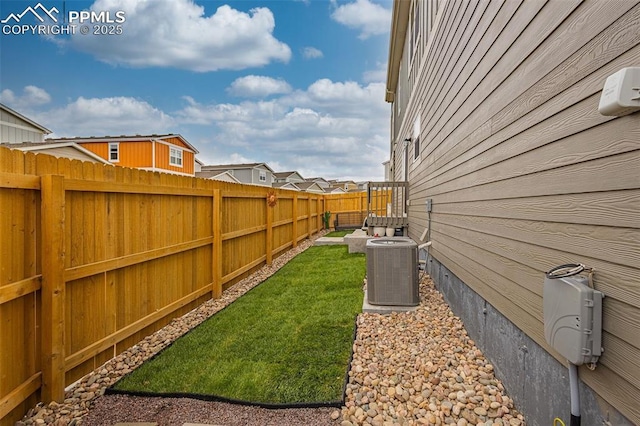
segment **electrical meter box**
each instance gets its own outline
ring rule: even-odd
[[[556,278],[547,274],[544,282],[543,299],[544,332],[547,342],[570,362],[576,365],[595,363],[601,354],[602,318],[602,305],[603,293],[588,286],[588,278],[578,275]]]

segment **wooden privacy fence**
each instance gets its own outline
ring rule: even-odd
[[[12,424],[39,401],[63,400],[65,387],[168,323],[221,292],[298,242],[318,232],[322,226],[322,212],[331,209],[361,211],[366,209],[361,194],[329,195],[302,193],[94,164],[0,148],[0,425]],[[279,198],[274,206],[268,205],[268,195],[271,191]]]
[[[343,213],[357,212],[364,216],[367,211],[367,192],[362,192],[341,193],[335,194],[328,194],[324,196],[325,202],[324,211],[330,211],[332,216],[330,222],[332,224],[336,214]]]

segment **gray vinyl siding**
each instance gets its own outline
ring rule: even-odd
[[[34,127],[29,123],[3,110],[0,110],[0,143],[11,143],[34,142],[43,142],[44,138],[44,134],[41,130]]]
[[[265,186],[272,186],[273,180],[273,175],[270,171],[265,168],[259,167],[260,168],[256,168],[252,169],[252,172],[253,184]],[[264,172],[266,175],[266,181],[260,181],[259,177],[260,173],[260,172]]]
[[[620,118],[600,116],[597,107],[605,78],[623,67],[640,65],[640,2],[636,0],[617,1],[581,0],[510,0],[505,2],[443,1],[430,33],[423,32],[421,60],[413,85],[407,86],[401,64],[399,80],[407,89],[399,85],[392,114],[401,106],[401,114],[395,117],[391,148],[394,179],[401,180],[401,142],[412,134],[415,117],[421,115],[419,160],[412,163],[413,153],[409,144],[409,235],[417,240],[427,225],[425,199],[433,199],[431,254],[558,360],[565,360],[547,344],[543,336],[542,297],[543,272],[558,264],[580,262],[596,269],[595,287],[604,292],[604,353],[595,372],[582,367],[579,374],[584,383],[633,422],[640,424],[640,202],[640,112]]]
[[[252,184],[256,182],[253,181],[253,169],[236,169],[234,170],[233,171],[233,176],[237,179],[242,183]]]
[[[50,148],[43,150],[37,150],[31,151],[36,154],[40,153],[57,157],[62,157],[79,160],[81,161],[98,162],[96,159],[70,146],[65,147],[58,147]]]

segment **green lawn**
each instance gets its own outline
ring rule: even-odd
[[[353,230],[345,230],[341,231],[333,231],[325,235],[324,237],[343,237],[352,233],[353,233]]]
[[[342,399],[342,389],[351,351],[355,315],[361,311],[363,294],[361,289],[365,271],[365,258],[363,254],[349,254],[346,246],[319,246],[310,248],[297,256],[270,278],[178,340],[171,346],[114,385],[116,390],[162,393],[190,393],[210,395],[261,403],[288,403],[338,401]]]

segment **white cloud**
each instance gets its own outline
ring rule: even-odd
[[[311,46],[307,47],[304,47],[302,51],[303,57],[307,59],[311,59],[322,58],[323,56],[323,52],[315,47],[309,47]]]
[[[77,98],[60,107],[51,107],[45,112],[29,114],[31,118],[53,130],[56,137],[93,136],[179,132],[198,148],[200,158],[208,164],[246,162],[265,162],[278,171],[297,170],[307,177],[346,178],[357,180],[381,180],[383,176],[382,162],[389,158],[389,106],[384,101],[385,84],[377,82],[365,84],[319,79],[306,88],[283,94],[275,94],[269,99],[249,99],[225,103],[203,103],[189,96],[183,96],[183,107],[178,111],[165,112],[144,100],[130,97]]]
[[[285,94],[291,92],[291,86],[285,81],[281,79],[276,79],[264,76],[249,75],[247,76],[236,79],[227,90],[231,94],[235,96],[246,97],[266,97],[275,94]]]
[[[353,81],[341,82],[334,82],[328,79],[320,79],[310,85],[306,91],[297,91],[284,97],[283,101],[289,104],[304,107],[309,107],[333,115],[362,118],[377,117],[382,114],[388,115],[389,107],[384,101],[385,85],[381,83],[373,83],[363,86]]]
[[[112,64],[120,64],[135,67],[170,67],[202,72],[230,69],[235,70],[266,65],[274,61],[288,62],[291,56],[290,47],[274,37],[275,20],[271,10],[263,7],[253,9],[248,13],[241,12],[227,5],[220,6],[212,16],[204,16],[204,7],[195,4],[192,0],[153,1],[123,0],[97,0],[90,8],[95,11],[124,11],[126,20],[122,25],[123,31],[122,35],[101,36],[75,34],[71,40],[72,46],[93,55],[102,61]]]
[[[55,108],[43,113],[37,114],[38,122],[45,122],[54,132],[57,137],[121,135],[170,132],[175,123],[173,118],[144,101],[128,97],[88,98],[80,97],[63,107]]]
[[[363,80],[365,83],[376,82],[386,82],[387,74],[387,63],[378,63],[375,69],[371,70],[368,70],[363,73]]]
[[[350,28],[360,30],[359,39],[366,39],[373,35],[385,34],[390,31],[391,19],[391,11],[383,7],[368,0],[356,0],[355,2],[342,5],[336,8],[331,16],[334,20]]]
[[[19,110],[27,110],[33,107],[40,106],[49,103],[51,99],[50,95],[43,89],[33,85],[29,85],[24,87],[23,91],[21,95],[16,95],[11,89],[5,89],[0,92],[0,101],[12,108]]]
[[[265,101],[245,101],[238,103],[214,104],[201,104],[186,96],[187,105],[175,116],[181,123],[195,123],[206,126],[211,137],[207,145],[197,146],[210,163],[224,163],[234,157],[259,162],[265,162],[280,172],[282,167],[288,170],[296,170],[309,177],[318,175],[328,178],[349,178],[357,180],[382,179],[383,169],[381,163],[388,159],[389,107],[384,101],[384,83],[372,83],[364,86],[354,82],[335,82],[324,78],[313,83],[305,90],[300,90]]]
[[[4,89],[0,94],[0,102],[10,105],[10,104],[15,103],[16,98],[14,92],[8,89]]]

